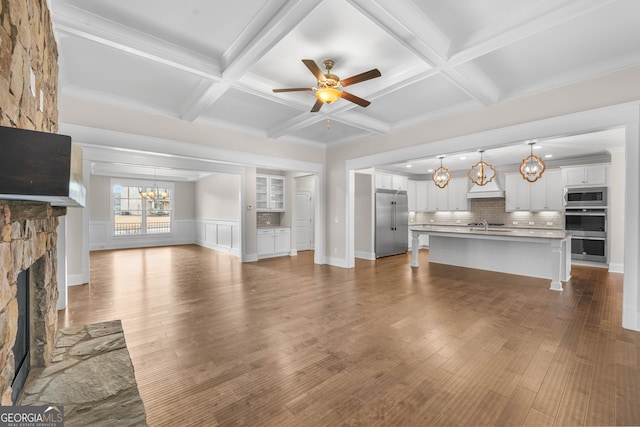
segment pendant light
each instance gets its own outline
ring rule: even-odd
[[[527,143],[530,145],[530,155],[523,160],[519,168],[521,176],[528,182],[535,182],[540,179],[542,175],[545,170],[545,165],[541,158],[537,156],[533,155],[533,145],[535,145],[535,141],[531,141]]]
[[[434,183],[437,187],[442,189],[446,187],[451,179],[450,174],[447,168],[443,167],[442,161],[445,156],[439,156],[440,162],[440,167],[436,169],[433,175],[432,174],[432,179]]]
[[[481,155],[481,160],[477,163],[472,166],[468,173],[468,177],[470,178],[471,182],[479,186],[483,186],[492,181],[495,176],[496,176],[496,172],[492,165],[486,162],[484,162],[483,157],[484,150],[478,150]]]

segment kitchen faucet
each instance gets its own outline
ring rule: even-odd
[[[488,230],[488,223],[486,219],[484,219],[483,218],[482,223],[484,226],[484,231],[487,232]]]

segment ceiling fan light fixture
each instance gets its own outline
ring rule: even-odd
[[[317,90],[315,96],[316,94],[317,99],[324,103],[332,104],[332,103],[341,98],[342,92],[337,89],[329,87],[325,87]]]

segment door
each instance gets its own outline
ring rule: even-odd
[[[312,212],[311,203],[312,203],[310,191],[297,191],[296,194],[295,205],[296,225],[296,250],[299,251],[309,250],[313,249],[313,233],[312,235],[313,226],[311,212]]]

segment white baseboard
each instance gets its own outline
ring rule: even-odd
[[[609,272],[618,273],[624,273],[624,264],[618,263],[610,263],[609,266]]]
[[[356,258],[368,260],[376,260],[375,253],[371,252],[359,251],[354,251],[354,255]]]
[[[89,281],[89,275],[87,274],[75,274],[71,275],[67,275],[67,286],[73,286],[87,284]]]
[[[297,249],[293,249],[289,252],[289,256],[297,256]]]
[[[346,259],[342,258],[326,257],[325,261],[327,261],[325,263],[332,266],[343,268],[348,268],[348,265]]]
[[[254,262],[258,261],[258,255],[256,254],[247,254],[242,257],[241,262]]]
[[[241,256],[240,250],[237,248],[231,248],[214,244],[203,242],[205,241],[196,241],[195,243],[200,246],[229,254],[237,257],[240,258]]]

